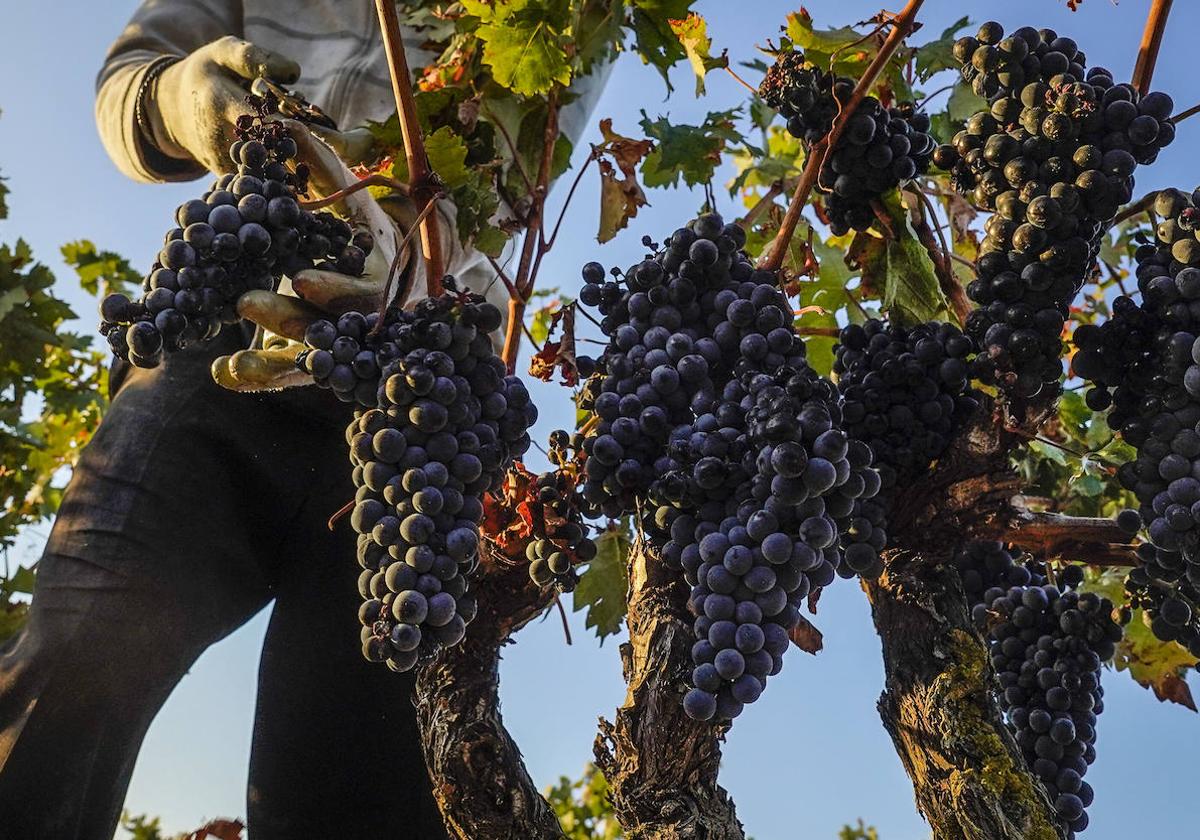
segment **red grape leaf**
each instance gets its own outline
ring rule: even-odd
[[[567,305],[552,315],[548,333],[552,337],[556,329],[561,326],[563,336],[557,341],[549,341],[531,358],[529,370],[530,375],[544,382],[551,381],[556,370],[560,372],[562,384],[570,388],[577,384],[579,378],[576,363],[575,338],[574,333],[575,303]]]
[[[813,655],[823,649],[823,635],[820,630],[801,614],[798,623],[789,632],[790,639],[797,647],[806,652]]]

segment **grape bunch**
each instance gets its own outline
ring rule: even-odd
[[[836,389],[807,366],[803,342],[793,328],[791,309],[774,273],[755,270],[741,249],[743,232],[711,213],[674,232],[661,247],[644,239],[651,252],[638,264],[606,281],[602,266],[586,265],[581,302],[600,306],[602,330],[610,338],[581,401],[597,415],[584,438],[584,501],[606,517],[638,512],[645,535],[667,564],[679,567],[693,591],[688,604],[696,616],[695,675],[684,706],[692,717],[731,719],[761,694],[767,677],[779,670],[789,631],[798,621],[798,605],[809,592],[834,581],[844,550],[857,568],[872,571],[886,539],[879,514],[862,506],[880,487],[868,447],[844,436]]]
[[[1163,220],[1156,226],[1154,242],[1144,244],[1135,251],[1139,303],[1124,295],[1113,300],[1110,319],[1098,325],[1079,325],[1073,337],[1077,350],[1073,360],[1073,371],[1092,385],[1084,400],[1095,411],[1107,411],[1106,422],[1136,450],[1137,457],[1117,469],[1118,482],[1137,497],[1141,521],[1124,512],[1125,528],[1132,533],[1144,524],[1150,542],[1139,549],[1144,565],[1130,573],[1127,586],[1152,618],[1152,628],[1161,639],[1199,648],[1196,642],[1196,591],[1200,584],[1200,241],[1196,237],[1196,223],[1200,218],[1192,198],[1176,190],[1165,190],[1156,197],[1155,208]]]
[[[658,508],[659,523],[667,526],[691,591],[689,605],[695,615],[692,688],[685,696],[684,710],[695,719],[732,719],[761,695],[768,677],[779,672],[791,629],[798,623],[800,603],[813,591],[831,583],[843,559],[840,544],[842,526],[852,517],[857,502],[878,492],[879,478],[870,467],[870,449],[840,431],[836,389],[806,366],[782,367],[773,374],[748,372],[724,389],[726,405],[738,405],[743,416],[722,412],[736,423],[701,435],[729,441],[724,457],[704,455],[708,469],[692,470],[686,491]],[[887,536],[864,519],[861,536],[845,551],[845,561],[870,574]],[[679,504],[689,496],[703,493],[707,500],[698,505]],[[722,484],[707,480],[713,472],[722,474]],[[713,425],[698,420],[698,430]]]
[[[314,321],[304,332],[305,349],[297,355],[297,366],[312,377],[317,386],[331,390],[340,401],[371,408],[377,405],[381,370],[401,354],[397,333],[405,327],[404,322],[390,312],[384,316],[385,328],[377,331],[380,314],[351,311],[340,315],[336,321],[321,319]]]
[[[1064,592],[1054,585],[1036,584],[990,591],[995,597],[975,611],[979,627],[988,637],[992,663],[998,675],[1001,688],[1000,702],[1009,726],[1032,772],[1046,785],[1059,819],[1067,826],[1069,839],[1088,826],[1085,809],[1093,803],[1093,789],[1083,778],[1095,757],[1096,722],[1103,709],[1103,690],[1100,685],[1101,665],[1112,657],[1123,632],[1112,617],[1113,603],[1092,593]]]
[[[791,321],[785,308],[761,315],[750,300],[742,300],[738,290],[755,274],[749,259],[739,250],[746,236],[737,225],[726,225],[717,214],[708,214],[672,234],[666,245],[608,281],[603,266],[593,262],[584,266],[580,302],[600,308],[602,329],[609,341],[596,363],[597,370],[585,385],[581,407],[594,411],[599,421],[583,442],[586,457],[583,488],[585,500],[611,519],[635,511],[636,500],[667,467],[665,450],[671,430],[689,423],[713,397],[713,368],[730,364],[744,333],[759,321],[781,329]],[[720,315],[735,301],[736,325]],[[762,347],[764,354],[776,353],[781,364],[784,358],[769,347]],[[784,331],[790,350],[793,333]]]
[[[851,229],[866,230],[876,218],[871,203],[889,190],[927,171],[935,147],[928,115],[915,109],[910,102],[887,108],[874,97],[866,96],[848,119],[836,147],[825,156],[817,184],[826,197],[825,206],[832,232],[840,236]],[[848,102],[855,87],[854,81],[807,65],[801,51],[780,52],[758,89],[765,102],[780,112],[790,133],[810,147],[828,135],[841,104]]]
[[[962,545],[956,553],[952,562],[959,576],[974,619],[982,623],[986,617],[987,605],[1014,587],[1040,586],[1046,583],[1044,566],[1031,557],[1026,557],[1019,562],[1020,550],[997,541],[973,540]]]
[[[1179,575],[1179,569],[1163,566],[1162,559],[1173,560],[1179,554],[1166,554],[1149,544],[1143,544],[1137,549],[1143,565],[1130,571],[1125,582],[1125,588],[1129,597],[1130,607],[1143,609],[1150,618],[1150,628],[1155,637],[1166,642],[1178,642],[1193,656],[1200,658],[1200,585],[1188,577]]]
[[[943,452],[955,430],[979,406],[969,382],[969,358],[974,350],[973,341],[952,324],[930,322],[909,328],[872,319],[861,325],[854,324],[841,329],[835,353],[834,371],[844,403],[843,416],[846,434],[869,445],[885,491],[920,477]]]
[[[1168,118],[1173,107],[1170,97],[1159,92],[1141,96],[1129,85],[1116,83],[1103,67],[1084,71],[1084,58],[1072,41],[1047,30],[1019,29],[1006,39],[998,23],[985,23],[976,36],[959,39],[954,48],[965,77],[988,96],[990,109],[974,114],[950,144],[940,146],[933,155],[934,164],[950,171],[957,190],[994,215],[987,221],[975,279],[966,290],[978,307],[967,320],[967,331],[981,346],[975,374],[1025,399],[1055,388],[1061,375],[1063,322],[1094,258],[1101,231],[1133,193],[1133,173],[1139,163],[1150,163],[1175,134]]]
[[[100,302],[101,330],[114,354],[139,367],[156,367],[165,354],[217,335],[222,326],[238,322],[237,301],[249,289],[273,289],[281,276],[317,266],[353,275],[360,274],[373,243],[369,234],[354,235],[349,225],[331,215],[303,210],[296,197],[307,192],[307,171],[303,164],[289,170],[298,149],[284,124],[267,119],[277,106],[275,100],[250,97],[259,114],[239,116],[236,126],[237,139],[230,148],[230,158],[237,171],[221,175],[203,196],[178,206],[175,217],[176,227],[169,231],[137,301],[115,292]]]
[[[558,461],[560,468],[537,475],[533,483],[536,494],[531,505],[532,535],[526,551],[530,577],[538,586],[554,585],[562,591],[572,591],[577,581],[574,565],[594,560],[597,552],[596,544],[588,535],[588,527],[583,519],[584,511],[592,512],[578,488],[573,470],[561,468],[570,462],[565,458],[569,437],[565,430],[555,430],[550,437],[552,463]]]
[[[391,669],[404,672],[437,647],[457,644],[477,606],[467,591],[467,577],[477,565],[483,492],[498,488],[513,458],[522,455],[531,444],[527,430],[538,414],[522,382],[506,375],[505,366],[495,353],[490,334],[501,325],[500,311],[477,295],[449,293],[419,302],[413,312],[395,312],[395,344],[400,355],[383,365],[375,409],[360,410],[346,431],[357,494],[350,521],[357,533],[363,602],[361,613],[363,653],[370,661],[386,661]]]

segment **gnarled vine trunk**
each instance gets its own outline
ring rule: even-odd
[[[1029,772],[991,694],[994,678],[983,641],[971,625],[967,605],[955,572],[944,563],[932,564],[922,556],[900,550],[889,555],[883,577],[865,585],[883,650],[886,686],[878,704],[882,721],[913,784],[918,810],[930,824],[937,840],[1058,840],[1064,836],[1043,787]]]
[[[535,786],[526,769],[519,748],[504,727],[498,700],[500,650],[514,632],[549,606],[550,594],[533,585],[524,565],[509,566],[500,561],[486,571],[486,597],[480,598],[479,612],[461,645],[442,649],[418,671],[415,699],[423,750],[434,794],[451,837],[469,840],[516,838],[523,840],[555,840],[564,836],[556,816]]]
[[[970,538],[1002,537],[1022,518],[1010,502],[1020,487],[1007,456],[1021,435],[1039,427],[1047,407],[1029,406],[1018,428],[987,400],[927,477],[897,498],[891,518],[894,549],[886,554],[884,575],[865,585],[883,652],[886,684],[878,705],[882,721],[914,786],[917,808],[930,824],[936,840],[1056,840],[1065,836],[1042,784],[1030,772],[1002,718],[995,696],[995,678],[984,641],[971,623],[968,604],[950,562],[956,548]]]
[[[678,572],[666,568],[640,540],[631,554],[628,617],[630,640],[621,647],[624,676],[628,687],[625,701],[611,723],[603,719],[595,745],[596,762],[607,778],[616,816],[629,840],[744,840],[744,833],[731,798],[717,782],[720,759],[720,741],[728,726],[694,721],[683,711],[682,698],[691,668],[690,652],[694,639],[686,606],[687,591]]]

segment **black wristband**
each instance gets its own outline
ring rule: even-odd
[[[155,141],[153,129],[147,115],[146,99],[149,92],[161,74],[170,66],[181,60],[180,56],[164,55],[154,59],[147,65],[136,94],[135,103],[135,120],[144,140],[153,148],[165,155]]]

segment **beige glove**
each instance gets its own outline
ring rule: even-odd
[[[232,36],[226,36],[204,46],[164,70],[156,81],[148,97],[147,115],[154,145],[169,157],[195,160],[213,173],[229,171],[228,149],[234,139],[233,127],[238,116],[250,112],[245,101],[250,81],[261,76],[281,84],[293,84],[300,76],[300,66],[294,61]],[[343,160],[358,163],[371,151],[371,135],[364,129],[347,132],[318,129],[326,142],[337,149]]]

